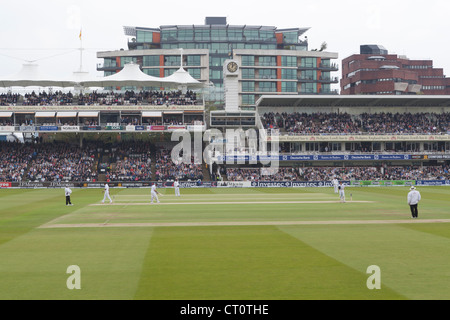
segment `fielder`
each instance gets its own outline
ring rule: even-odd
[[[179,187],[180,185],[178,181],[178,179],[176,179],[174,183],[175,192],[175,196],[180,196],[180,187]]]
[[[112,203],[112,202],[109,192],[109,185],[106,183],[104,187],[104,197],[102,201],[102,204],[104,204],[105,200],[108,199],[109,199],[110,203]]]
[[[336,193],[338,193],[338,188],[339,184],[337,179],[335,176],[332,181],[332,185],[334,186],[334,193],[338,194]]]
[[[161,202],[159,200],[158,197],[159,192],[156,189],[156,185],[154,182],[151,188],[151,203],[152,205],[155,198],[158,204],[159,203]]]
[[[343,182],[340,182],[338,187],[339,191],[339,195],[341,202],[344,202],[345,204],[345,186],[341,183]]]

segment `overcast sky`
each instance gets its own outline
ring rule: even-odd
[[[260,0],[256,1],[240,0],[213,1],[209,0],[167,0],[163,1],[111,0],[15,0],[3,0],[0,9],[0,77],[10,75],[19,71],[23,63],[35,60],[46,73],[53,76],[65,77],[80,69],[79,34],[82,28],[83,71],[88,71],[95,76],[103,76],[96,69],[96,65],[103,62],[95,57],[97,52],[127,48],[127,39],[123,31],[123,26],[158,27],[162,25],[183,24],[203,24],[206,16],[225,16],[229,25],[265,25],[279,28],[310,27],[306,35],[309,41],[309,49],[320,48],[321,43],[326,42],[328,46],[327,51],[339,53],[338,63],[347,56],[358,53],[360,44],[380,44],[392,53],[407,56],[411,59],[432,59],[435,67],[444,68],[444,74],[450,74],[450,43],[448,39],[450,28],[450,1],[438,0],[345,0],[341,1],[325,0]],[[335,76],[341,76],[341,70]]]

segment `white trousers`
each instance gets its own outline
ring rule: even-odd
[[[102,201],[102,203],[104,203],[106,199],[110,199],[109,200],[111,203],[112,201],[110,197],[109,192],[104,192],[104,197]]]
[[[339,193],[341,201],[344,201],[345,203],[345,193],[342,189]]]
[[[175,187],[175,196],[180,196],[180,192],[179,187]]]
[[[152,204],[155,198],[157,202],[158,204],[159,202],[159,200],[157,195],[156,192],[151,192],[151,202]]]

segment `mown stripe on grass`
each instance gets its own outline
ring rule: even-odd
[[[279,229],[306,243],[317,250],[359,272],[365,273],[370,265],[377,265],[381,271],[381,291],[388,287],[409,299],[443,299],[448,300],[450,296],[450,273],[449,269],[450,261],[449,249],[450,245],[450,238],[434,235],[431,230],[433,224],[407,224],[371,225],[359,225],[321,226],[280,226]],[[413,229],[427,228],[430,233],[413,231]],[[448,228],[448,225],[440,224],[441,229]]]
[[[138,289],[134,299],[183,299],[188,300],[205,299],[244,300],[285,299],[377,299],[381,298],[398,299],[403,297],[388,289],[381,291],[372,291],[365,288],[366,279],[365,275],[310,246],[306,243],[272,226],[216,227],[203,228],[156,228],[146,254]]]

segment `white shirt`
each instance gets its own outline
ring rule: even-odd
[[[70,188],[66,187],[65,190],[65,196],[70,196],[72,192],[72,190]]]
[[[413,190],[409,192],[407,198],[408,205],[412,205],[419,204],[417,203],[421,200],[421,196],[419,192],[420,191],[415,190]]]
[[[156,193],[156,185],[152,185],[151,190],[152,193]]]
[[[339,185],[340,191],[342,191],[343,192],[345,188],[344,184],[340,184],[342,185]]]
[[[109,185],[107,184],[105,184],[104,189],[104,191],[109,193]]]
[[[179,187],[179,182],[177,181],[174,182],[174,187],[177,188]]]
[[[333,179],[332,181],[333,185],[337,186],[338,184],[338,180],[337,179]]]

